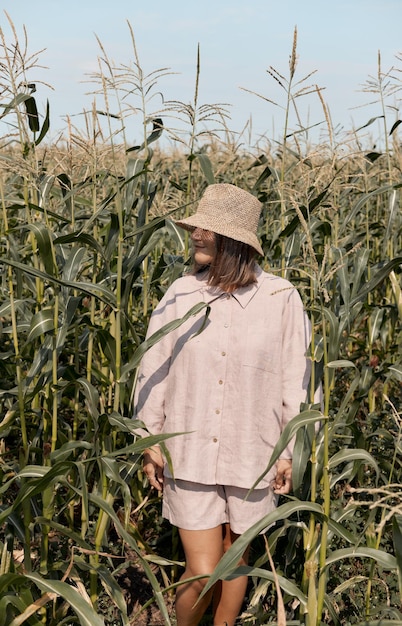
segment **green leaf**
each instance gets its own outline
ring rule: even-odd
[[[368,338],[370,345],[373,345],[375,341],[379,335],[382,323],[384,317],[385,309],[381,307],[375,307],[370,316],[369,333]]]
[[[231,580],[240,576],[257,577],[264,580],[268,580],[274,584],[276,579],[273,572],[258,567],[242,566],[237,568],[234,572],[226,577],[226,580]],[[287,594],[298,599],[303,608],[307,606],[307,598],[303,592],[299,589],[295,583],[278,574],[276,575],[281,589]]]
[[[0,626],[15,626],[15,619],[18,619],[33,602],[32,595],[28,598],[18,597],[12,593],[1,598],[0,603]],[[29,623],[29,626],[43,626],[43,622],[38,620],[35,616],[32,616]],[[17,611],[10,610],[10,605],[14,607]],[[21,595],[27,595],[22,589]],[[16,618],[11,621],[11,617]]]
[[[189,319],[189,318],[198,314],[203,310],[205,310],[205,320],[208,318],[210,310],[210,306],[202,301],[194,306],[181,318],[168,323],[143,342],[136,350],[128,363],[122,367],[121,376],[121,382],[126,382],[130,374],[138,365],[142,357],[148,349],[154,345],[170,332],[178,328]]]
[[[117,114],[114,114],[108,111],[106,111],[98,110],[97,108],[96,113],[97,115],[101,115],[112,119],[121,119],[121,115]]]
[[[122,626],[130,626],[130,621],[127,614],[127,604],[121,588],[114,578],[111,572],[103,565],[99,565],[94,568],[92,564],[86,563],[81,561],[79,567],[82,569],[90,572],[94,569],[99,577],[105,590],[120,612],[119,616],[121,620]]]
[[[124,541],[135,551],[144,569],[146,575],[154,591],[154,596],[162,615],[165,626],[171,626],[171,623],[161,589],[157,579],[151,568],[139,549],[137,544],[132,536],[126,531],[112,507],[102,498],[94,494],[90,495],[90,501],[106,513],[115,526],[116,530]]]
[[[28,203],[28,207],[32,210],[44,214],[46,210],[47,217],[52,217],[55,221],[64,224],[70,224],[71,222],[69,219],[52,211],[47,207],[45,209],[42,207],[32,203]],[[6,207],[8,212],[19,211],[25,211],[27,205],[17,204],[19,203],[14,203]]]
[[[296,438],[292,458],[292,476],[293,492],[297,495],[298,490],[303,486],[306,469],[311,456],[312,446],[315,433],[315,424],[311,424],[299,429],[296,434]]]
[[[279,520],[283,520],[298,512],[309,512],[317,515],[323,517],[323,510],[321,506],[315,503],[300,501],[287,502],[268,514],[239,537],[222,557],[208,581],[200,597],[203,597],[214,585],[218,580],[225,579],[234,572],[244,552],[256,536],[266,528]]]
[[[381,153],[374,151],[370,151],[364,155],[367,160],[371,162],[369,163],[373,163],[382,156],[382,153]]]
[[[110,456],[103,455],[100,460],[103,472],[107,478],[115,483],[119,488],[120,493],[122,494],[126,521],[128,523],[131,510],[131,493],[128,485],[124,478],[120,474],[120,467],[118,462]]]
[[[95,550],[93,544],[86,542],[78,533],[71,529],[59,523],[49,519],[42,517],[35,518],[35,523],[42,525],[49,526],[55,530],[60,534],[65,536],[67,538],[74,544],[90,552]]]
[[[25,100],[25,105],[26,111],[28,118],[28,124],[31,131],[36,133],[40,131],[39,117],[35,99],[32,95]]]
[[[30,328],[27,340],[28,343],[32,341],[39,336],[50,332],[54,330],[54,312],[52,308],[46,308],[41,310],[34,314],[31,321]]]
[[[328,360],[332,361],[336,360],[339,354],[340,344],[341,331],[340,326],[340,321],[338,317],[332,310],[328,308],[324,308],[323,312],[325,317],[329,322],[329,328],[327,345],[328,355]],[[324,351],[323,341],[320,335],[320,343],[322,350],[322,355]]]
[[[361,286],[362,280],[364,283],[364,273],[366,272],[370,255],[370,249],[362,249],[357,251],[353,258],[353,273],[351,273],[351,279],[353,283],[351,293],[351,298],[353,299]]]
[[[76,279],[83,267],[83,261],[85,257],[85,248],[72,247],[68,256],[63,266],[62,279],[67,281],[71,281]]]
[[[50,453],[50,459],[54,462],[58,462],[66,460],[70,457],[74,458],[77,452],[81,450],[85,450],[89,451],[93,447],[91,443],[86,441],[68,441],[59,448]]]
[[[79,479],[81,487],[81,526],[80,530],[82,539],[85,537],[87,532],[90,518],[89,507],[89,493],[88,476],[86,470],[85,463],[82,461],[77,461],[76,463]]]
[[[319,206],[325,198],[333,181],[332,180],[325,189],[309,202],[308,207],[300,206],[300,211],[304,219],[308,220],[310,216],[316,208],[320,207]],[[279,235],[280,238],[286,238],[293,234],[293,233],[300,224],[300,219],[298,213],[287,226],[283,229]]]
[[[337,361],[332,361],[326,364],[326,367],[335,369],[336,368],[343,368],[352,367],[356,368],[355,364],[352,362],[348,360],[335,360]]]
[[[157,140],[162,134],[163,130],[163,122],[161,118],[155,118],[151,120],[153,125],[153,129],[151,133],[141,145],[134,146],[126,150],[127,153],[135,151],[140,151],[150,144]]]
[[[19,471],[14,477],[19,479],[24,478],[43,478],[48,473],[50,469],[48,466],[32,465],[27,465]]]
[[[397,569],[397,562],[394,556],[384,551],[373,548],[369,548],[364,546],[357,548],[350,548],[340,549],[333,552],[328,556],[325,562],[326,567],[341,560],[361,558],[367,558],[375,560],[382,568],[389,570],[393,570]]]
[[[140,430],[144,430],[145,426],[143,422],[139,420],[135,419],[131,417],[128,418],[123,416],[119,413],[115,411],[112,411],[106,415],[111,425],[117,428],[119,431],[133,434],[134,435]]]
[[[348,269],[347,256],[345,259],[345,251],[340,248],[334,248],[334,254],[336,259],[338,263],[338,267],[336,273],[337,278],[339,282],[339,286],[343,301],[344,302],[345,314],[348,318],[349,314],[350,304],[350,294],[351,290],[350,279]]]
[[[400,120],[398,119],[393,125],[389,133],[391,136],[396,129],[402,122],[402,120]]]
[[[263,183],[273,174],[274,169],[267,165],[259,176],[256,182],[255,182],[251,191],[252,194],[256,195]]]
[[[145,160],[136,158],[138,159],[128,159],[127,163],[125,180],[121,188],[122,190],[125,186],[125,208],[129,215],[133,208],[136,198],[137,198],[136,193],[140,180],[140,175],[144,173],[145,169]]]
[[[299,429],[310,424],[315,424],[326,419],[327,419],[320,411],[314,410],[310,410],[308,411],[304,411],[292,419],[285,427],[277,443],[274,448],[269,462],[266,468],[257,479],[250,490],[249,493],[253,490],[269,471],[279,458],[281,453],[295,435]]]
[[[144,423],[139,421],[132,418],[123,417],[119,412],[113,411],[107,415],[110,425],[117,427],[118,431],[134,434],[137,430],[145,428]]]
[[[32,364],[27,374],[24,387],[27,394],[35,394],[50,380],[52,368],[52,362],[51,355],[54,348],[54,340],[52,335],[46,334],[43,341],[36,350]],[[36,377],[34,387],[30,387],[30,386]],[[60,332],[56,339],[56,343],[60,334]]]
[[[22,545],[26,540],[25,534],[24,521],[20,514],[15,513],[11,513],[7,518],[7,527],[13,527],[13,532],[16,537],[18,537]]]
[[[0,577],[0,597],[4,594],[7,589],[12,589],[28,585],[25,577],[15,573],[4,572]]]
[[[399,183],[394,185],[385,185],[380,187],[376,187],[373,191],[367,193],[360,196],[359,199],[349,212],[347,212],[342,223],[342,229],[345,229],[349,224],[356,216],[360,214],[362,208],[373,196],[380,195],[386,192],[396,189],[400,188],[402,184]]]
[[[56,580],[49,580],[42,577],[36,573],[26,573],[25,577],[35,583],[43,592],[54,593],[61,597],[70,605],[72,609],[78,616],[81,626],[105,626],[104,620],[84,598],[79,593],[76,588],[67,583]]]
[[[372,466],[375,470],[378,476],[380,471],[376,461],[370,453],[363,449],[356,449],[348,448],[339,451],[332,456],[329,461],[328,466],[331,471],[338,465],[342,463],[348,463],[352,461],[361,461]]]
[[[204,175],[206,180],[208,184],[215,184],[215,179],[213,171],[212,164],[208,156],[204,153],[196,153],[195,155],[199,162]]]
[[[39,137],[35,140],[35,144],[36,146],[40,144],[45,137],[49,129],[50,125],[50,111],[49,100],[47,100],[45,117]]]
[[[350,544],[354,544],[356,540],[356,535],[352,532],[348,530],[345,526],[332,518],[328,519],[328,526],[331,536],[334,535],[346,541]]]
[[[116,299],[115,294],[101,284],[90,283],[79,281],[70,281],[57,279],[57,278],[34,268],[13,260],[2,257],[0,259],[0,263],[14,267],[32,276],[35,276],[41,278],[45,281],[63,286],[72,288],[94,297],[98,298],[113,308],[116,306]]]
[[[155,445],[159,444],[172,437],[179,436],[185,433],[180,432],[175,433],[166,433],[155,435],[150,435],[139,439],[133,443],[122,448],[106,453],[105,456],[113,458],[114,457],[123,456],[142,453],[146,449]]]
[[[392,530],[393,542],[398,570],[398,574],[400,593],[402,593],[402,515],[398,514],[395,514],[392,519]]]
[[[117,372],[116,361],[116,341],[109,331],[105,329],[101,329],[95,332],[98,339],[110,367],[115,376]]]
[[[54,262],[54,257],[53,242],[48,228],[42,224],[28,224],[24,226],[32,231],[35,236],[37,242],[41,260],[42,260],[45,270],[50,276],[56,276],[57,272]]]
[[[401,286],[400,281],[397,277],[394,271],[391,271],[389,276],[391,283],[392,288],[394,295],[400,318],[402,319],[402,290]]]
[[[388,375],[389,378],[394,378],[400,382],[402,382],[402,363],[395,363],[397,364],[390,365],[388,369],[389,374]]]
[[[19,93],[7,104],[0,104],[0,106],[4,108],[4,112],[0,115],[0,119],[6,115],[11,111],[17,109],[19,105],[20,105],[30,98],[32,98],[30,94]]]
[[[91,248],[95,251],[102,256],[104,256],[103,248],[97,240],[92,236],[92,235],[80,231],[80,232],[69,233],[69,234],[58,237],[54,240],[54,244],[62,245],[68,243],[81,243]]]
[[[380,115],[378,116],[377,116],[370,118],[368,122],[362,126],[358,127],[355,132],[357,132],[369,126],[379,119],[383,119],[384,117],[384,115]]]
[[[99,393],[96,387],[90,383],[87,379],[82,377],[76,380],[86,399],[86,403],[90,414],[93,419],[97,421],[99,417],[99,408],[98,410],[99,402]]]
[[[110,218],[110,222],[108,230],[107,245],[104,253],[104,257],[109,261],[115,253],[118,243],[120,232],[120,228],[119,217],[115,214],[111,214]]]
[[[23,501],[30,500],[36,495],[45,491],[45,489],[59,480],[63,480],[68,473],[75,468],[74,463],[64,461],[55,464],[53,467],[34,468],[34,472],[38,472],[40,468],[40,477],[26,482],[23,484],[13,502],[12,509],[16,510]],[[18,479],[32,475],[32,469],[27,466],[16,475]],[[4,510],[0,516],[0,523],[4,520],[5,514]]]

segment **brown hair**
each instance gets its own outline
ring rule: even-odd
[[[215,234],[216,254],[214,261],[208,268],[196,268],[198,271],[208,269],[208,285],[219,287],[224,291],[231,293],[238,288],[247,286],[256,282],[256,266],[255,262],[256,250],[251,246],[247,244],[219,234]]]

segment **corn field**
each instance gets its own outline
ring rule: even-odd
[[[41,84],[33,82],[40,55],[30,52],[26,35],[18,36],[10,19],[11,41],[1,30],[0,117],[8,130],[0,137],[0,575],[0,626],[35,625],[175,625],[173,598],[183,559],[176,532],[162,519],[160,498],[149,488],[141,469],[142,451],[167,435],[139,438],[133,433],[138,425],[132,418],[136,373],[142,354],[161,335],[144,340],[150,313],[170,283],[185,271],[190,263],[188,238],[170,219],[189,214],[208,183],[229,182],[251,191],[264,203],[259,233],[264,251],[262,268],[290,279],[298,287],[313,326],[309,355],[314,365],[310,401],[285,429],[271,463],[290,439],[296,437],[292,495],[281,500],[277,509],[243,534],[221,560],[208,583],[246,573],[250,581],[239,625],[402,625],[402,393],[402,291],[402,221],[401,217],[402,149],[394,103],[401,88],[400,64],[385,72],[378,57],[378,73],[365,86],[378,104],[378,118],[369,120],[366,129],[337,136],[320,89],[296,73],[296,30],[286,77],[271,67],[267,73],[284,109],[283,134],[278,141],[266,139],[248,147],[244,135],[229,131],[229,110],[220,104],[201,104],[199,54],[189,103],[174,101],[154,109],[160,80],[169,80],[169,69],[143,73],[130,25],[133,66],[114,67],[100,41],[99,72],[92,77],[97,105],[85,113],[84,129],[77,129],[69,119],[64,137],[47,143],[52,113],[51,102],[41,111]],[[296,108],[300,97],[319,98],[326,121],[326,140],[313,145]],[[381,125],[381,142],[366,147],[362,138],[374,121]],[[135,147],[126,141],[125,125],[128,118],[136,124],[141,141]],[[238,559],[251,541],[251,565],[238,569]],[[322,384],[323,406],[314,405],[314,388]],[[289,120],[296,113],[299,130],[290,129]],[[170,149],[159,144],[165,136],[171,139]],[[271,523],[267,535],[258,534]]]

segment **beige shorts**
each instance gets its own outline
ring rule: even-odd
[[[231,529],[235,534],[241,534],[277,507],[278,496],[274,494],[272,488],[256,489],[244,500],[249,490],[232,486],[210,485],[204,485],[178,479],[174,480],[165,476],[164,481],[162,515],[175,526],[187,530],[206,530],[228,522]]]

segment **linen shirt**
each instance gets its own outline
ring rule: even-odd
[[[310,326],[299,295],[291,282],[262,271],[257,265],[257,282],[229,294],[207,284],[206,275],[187,275],[176,280],[168,290],[152,314],[148,330],[148,337],[168,322],[183,317],[191,307],[201,302],[210,303],[210,313],[205,324],[205,310],[192,317],[149,349],[142,358],[135,396],[135,417],[143,421],[149,433],[184,433],[168,439],[165,444],[171,456],[174,477],[203,484],[218,484],[250,488],[267,466],[273,449],[285,425],[300,412],[300,404],[306,400],[311,361],[305,357],[310,340]],[[269,485],[276,473],[274,467],[258,485],[258,489]],[[291,444],[281,453],[281,458],[291,458]],[[165,474],[171,475],[165,464]]]

